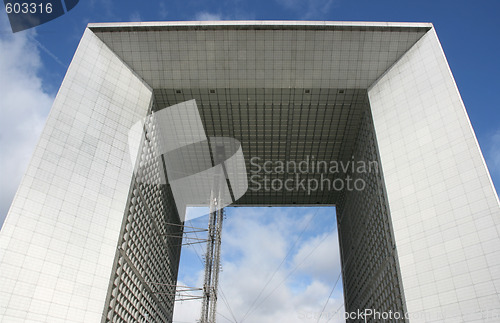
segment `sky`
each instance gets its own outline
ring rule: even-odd
[[[291,323],[322,322],[338,323],[343,321],[343,301],[339,249],[334,207],[227,207],[223,226],[221,252],[222,270],[220,274],[219,299],[217,304],[218,322],[257,322],[264,323],[287,322]],[[183,247],[177,285],[193,287],[203,287],[205,244],[197,244]],[[174,322],[194,322],[201,317],[201,300],[176,302],[174,309]],[[188,221],[186,225],[197,228],[207,228],[208,215]],[[184,242],[193,242],[196,238],[201,239],[204,235],[189,233],[184,238]],[[201,295],[200,291],[188,295]],[[181,293],[185,298],[188,293]]]
[[[500,23],[498,17],[500,2],[495,0],[474,2],[461,0],[405,1],[398,0],[358,1],[334,0],[269,0],[265,1],[221,0],[216,1],[188,0],[178,1],[82,0],[75,8],[65,15],[45,24],[29,30],[12,34],[5,12],[0,12],[0,179],[0,225],[2,224],[45,122],[55,96],[86,26],[90,22],[136,21],[229,20],[309,20],[433,22],[464,102],[497,191],[500,187]],[[338,259],[331,256],[337,245],[336,229],[332,209],[235,209],[228,209],[228,216],[224,227],[222,287],[230,306],[219,303],[220,313],[230,319],[235,315],[239,319],[249,311],[248,322],[317,322],[316,315],[328,298],[325,312],[332,314],[341,304],[340,281],[329,298],[338,270]],[[183,263],[186,269],[179,278],[184,284],[199,285],[201,273],[194,263],[199,262],[193,249],[183,251]],[[190,313],[200,312],[187,302],[183,302],[176,311],[176,321],[193,322]],[[271,284],[284,282],[274,291],[269,287],[260,294],[262,283],[275,271]],[[306,227],[307,218],[316,215],[323,227]],[[337,317],[329,317],[320,322],[336,322]],[[282,266],[278,267],[290,249],[290,254]],[[300,237],[300,247],[293,244]],[[258,232],[257,238],[250,232]],[[309,254],[307,261],[300,263]],[[255,308],[249,307],[255,301]],[[202,217],[198,221],[207,221]],[[265,249],[261,244],[265,240]]]

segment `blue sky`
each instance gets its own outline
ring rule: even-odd
[[[197,0],[172,1],[82,0],[78,6],[62,17],[31,30],[12,34],[4,11],[0,15],[0,162],[2,187],[0,191],[0,226],[4,219],[50,109],[51,105],[85,28],[88,22],[180,20],[320,20],[432,22],[436,29],[464,102],[497,190],[500,189],[500,61],[500,36],[500,1],[405,1],[395,0],[363,1],[329,0],[288,0],[248,1],[236,0],[205,1]],[[333,286],[338,266],[338,259],[323,257],[323,252],[336,250],[336,237],[332,209],[230,209],[225,225],[223,251],[224,268],[222,286],[236,316],[243,315],[260,291],[258,282],[266,279],[270,273],[277,271],[272,282],[277,284],[288,275],[287,279],[253,313],[249,322],[284,321],[317,322],[314,314],[321,310]],[[197,284],[201,268],[193,249],[186,249],[183,260],[188,268],[179,279],[187,284]],[[316,214],[318,220],[300,236],[301,246],[295,248],[282,266],[276,269],[302,231],[305,221]],[[180,306],[178,321],[193,322],[190,316],[194,306],[184,302]],[[341,302],[339,283],[326,309],[331,314]],[[223,316],[232,317],[226,305],[220,301],[219,308]],[[313,250],[312,256],[299,267],[300,259]],[[199,218],[197,226],[206,225],[206,218]],[[257,280],[255,284],[241,277],[251,277]],[[261,292],[265,298],[273,289]],[[265,240],[266,249],[258,244]],[[247,243],[255,248],[242,248]],[[260,232],[255,238],[250,232]],[[333,274],[325,275],[322,270]]]

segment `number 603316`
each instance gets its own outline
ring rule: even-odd
[[[52,13],[52,3],[45,3],[47,4],[39,3],[31,3],[26,2],[22,3],[7,3],[5,7],[7,14],[12,14],[10,13],[19,14],[41,14],[45,13],[48,14]]]

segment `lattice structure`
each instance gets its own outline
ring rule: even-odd
[[[380,165],[373,123],[368,103],[366,108],[353,153],[355,160],[378,162],[377,168],[369,172],[357,172],[354,178],[361,178],[366,184],[366,188],[362,191],[343,191],[337,207],[337,215],[344,285],[345,308],[346,312],[356,312],[356,310],[375,309],[381,312],[398,312],[402,314],[406,312],[403,300],[403,289],[401,283],[392,227]],[[392,322],[405,322],[404,317]],[[366,322],[375,322],[371,316]]]
[[[200,323],[215,323],[216,321],[217,295],[219,274],[221,268],[220,261],[220,254],[221,236],[222,224],[225,210],[221,209],[210,213],[208,240],[207,245],[207,251],[205,259],[205,271],[203,291],[202,313],[201,314]]]
[[[159,106],[169,106],[192,99],[196,100],[208,137],[231,137],[240,141],[246,158],[246,168],[249,172],[256,171],[256,167],[252,165],[250,157],[258,157],[257,164],[261,164],[265,161],[303,161],[307,159],[321,161],[343,160],[350,157],[351,150],[347,151],[345,147],[351,148],[360,126],[366,98],[366,89],[314,88],[310,89],[298,88],[187,88],[182,90],[170,89],[154,89],[154,97]],[[237,203],[243,205],[263,205],[280,204],[331,205],[336,203],[339,192],[334,190],[319,190],[312,194],[305,194],[300,190],[285,191],[279,190],[251,189],[255,187],[250,176],[249,190]],[[296,180],[296,173],[279,172],[265,173],[259,171],[254,180],[262,184],[263,174],[271,181],[275,179],[284,182],[289,179]],[[332,173],[309,172],[305,174],[299,174],[301,180],[318,179],[322,176],[332,180],[336,177]]]
[[[203,299],[200,323],[216,323],[216,314],[218,291],[218,285],[219,273],[221,268],[220,259],[220,253],[222,226],[224,215],[224,209],[220,207],[222,205],[222,187],[224,187],[226,180],[228,185],[227,174],[227,170],[225,164],[221,163],[221,172],[214,174],[213,188],[210,200],[210,211],[208,227],[208,234],[207,249],[205,257],[205,270],[203,292]],[[215,149],[212,151],[213,159],[217,164],[220,161],[224,160],[224,145],[216,145]]]
[[[129,200],[125,214],[119,243],[115,258],[115,264],[109,287],[107,300],[102,322],[167,322],[172,320],[178,267],[180,256],[183,228],[180,222],[169,186],[160,184],[160,177],[164,174],[161,156],[157,156],[156,149],[156,133],[152,123],[146,121],[144,128],[145,134],[139,159],[139,167],[131,185]]]

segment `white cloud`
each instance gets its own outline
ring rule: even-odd
[[[202,11],[195,14],[195,20],[198,21],[218,21],[223,20],[222,16],[221,14],[211,13],[206,11]]]
[[[158,13],[161,19],[166,19],[168,16],[168,12],[166,2],[160,2],[159,5],[159,11]]]
[[[54,98],[44,90],[39,72],[42,66],[39,51],[33,38],[36,34],[31,30],[14,34],[6,32],[0,34],[0,109],[1,113],[0,124],[0,168],[2,172],[1,178],[2,188],[0,192],[0,225],[2,224],[33,151],[34,147],[37,142]],[[6,16],[2,14],[0,18],[0,29],[5,30],[10,29]]]
[[[196,218],[208,215],[210,211],[209,208],[210,207],[187,207],[186,210],[185,221],[189,221]]]
[[[332,233],[325,233],[319,236],[317,236],[302,244],[299,250],[294,257],[294,265],[297,266],[300,272],[308,273],[321,280],[328,283],[334,282],[340,270],[340,259],[337,233],[336,231]]]
[[[129,21],[134,22],[141,22],[142,20],[142,18],[139,12],[137,11],[135,11],[130,15],[129,20]]]
[[[210,21],[233,20],[255,20],[256,18],[254,12],[245,9],[237,4],[233,5],[222,6],[223,10],[217,10],[217,12],[212,12],[205,10],[200,11],[194,14],[193,20],[198,21]]]
[[[116,10],[114,10],[113,5],[113,1],[111,0],[90,0],[88,3],[91,9],[95,12],[95,11],[103,13],[106,17],[111,18],[117,18],[116,14]]]
[[[241,208],[232,210],[224,225],[222,236],[222,271],[220,277],[220,285],[225,297],[219,296],[218,307],[219,321],[228,321],[221,316],[227,317],[230,321],[271,323],[272,322],[288,322],[295,323],[316,322],[331,291],[340,269],[338,259],[338,246],[336,232],[314,232],[312,224],[305,228],[311,215],[304,217],[290,217],[287,213],[298,211],[275,208],[249,209]],[[343,301],[341,293],[341,283],[339,282],[319,322],[343,322]],[[201,301],[186,301],[182,303],[176,303],[174,321],[194,322],[200,317]],[[280,264],[299,237],[304,227],[305,232],[281,266]],[[203,271],[198,271],[197,281],[202,283]],[[183,280],[183,270],[181,266],[179,278]],[[338,308],[339,312],[332,317]],[[331,216],[331,209],[327,213]],[[230,307],[225,304],[226,300]]]
[[[175,304],[175,311],[174,322],[196,322],[199,320],[201,312],[201,301],[197,300],[188,300],[182,301],[178,300]],[[181,281],[177,281],[177,286],[189,286],[189,285]],[[202,271],[199,276],[201,278],[200,283],[202,282]],[[192,292],[191,295],[195,295]]]
[[[297,12],[301,14],[301,19],[316,19],[325,18],[331,8],[335,4],[335,0],[275,0],[280,4],[286,8]]]

